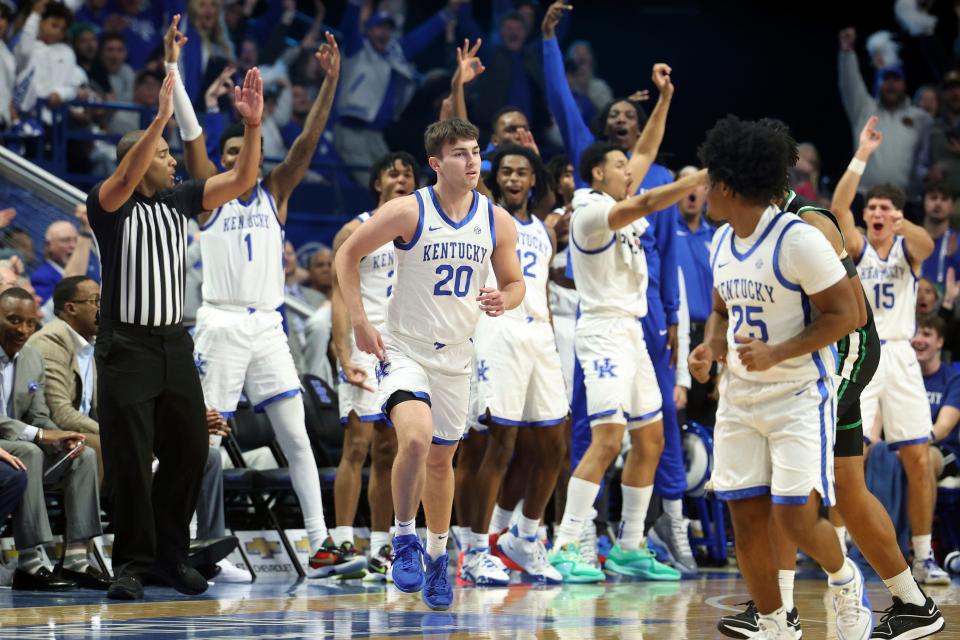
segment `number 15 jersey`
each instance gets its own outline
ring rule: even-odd
[[[727,349],[727,367],[738,378],[752,382],[771,383],[821,379],[833,373],[835,366],[828,346],[814,353],[785,360],[765,371],[748,371],[738,357],[735,336],[758,339],[769,344],[778,344],[796,336],[811,322],[814,309],[807,296],[821,292],[845,278],[846,273],[830,244],[819,230],[802,222],[796,215],[770,207],[762,215],[753,234],[749,238],[737,239],[731,225],[724,225],[715,233],[711,249],[711,264],[715,288],[728,310]]]
[[[882,341],[910,340],[916,332],[916,301],[918,280],[912,269],[907,253],[904,238],[898,235],[894,237],[894,241],[886,260],[882,259],[874,248],[864,238],[864,246],[857,265],[858,273],[870,304],[873,310],[878,334]]]
[[[497,244],[492,205],[487,198],[474,191],[469,211],[461,221],[455,222],[444,212],[432,186],[420,189],[413,194],[419,207],[419,221],[412,238],[407,242],[396,241],[396,282],[387,307],[387,329],[389,333],[441,346],[464,342],[473,337],[481,312],[477,300],[479,289],[486,282],[492,253]]]

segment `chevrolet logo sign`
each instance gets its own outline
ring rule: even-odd
[[[280,552],[280,542],[269,541],[265,538],[259,537],[245,544],[246,551],[251,554],[258,555],[265,559],[270,559]]]
[[[297,550],[307,553],[309,555],[311,550],[310,547],[309,538],[303,537],[295,542],[295,546]]]

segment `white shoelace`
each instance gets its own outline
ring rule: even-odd
[[[684,518],[677,520],[669,518],[680,554],[686,557],[693,555],[689,542],[688,532],[689,528],[689,520]]]
[[[834,598],[838,625],[842,622],[845,626],[858,624],[861,616],[864,612],[859,592],[858,593],[856,578],[849,585],[839,589],[839,592],[834,592]]]
[[[594,522],[588,522],[580,538],[580,557],[583,562],[591,566],[598,566],[597,541],[596,528]]]

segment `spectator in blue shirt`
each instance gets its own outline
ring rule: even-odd
[[[706,197],[706,186],[700,186],[680,202],[676,228],[677,242],[677,259],[682,270],[687,294],[692,334],[699,330],[701,339],[691,343],[691,349],[702,341],[703,326],[711,312],[713,295],[712,274],[709,263],[709,249],[716,227],[703,215]],[[696,167],[689,166],[684,168],[677,174],[681,177],[697,171]],[[692,325],[699,325],[698,329]]]
[[[929,182],[924,186],[923,201],[924,213],[923,226],[934,241],[934,251],[922,264],[922,276],[933,282],[942,290],[945,284],[947,269],[951,266],[957,267],[958,233],[950,228],[950,218],[954,210],[955,194],[945,182]]]
[[[71,222],[64,220],[53,222],[47,229],[45,234],[44,253],[45,261],[36,268],[30,276],[31,282],[43,306],[50,300],[56,286],[65,276],[78,275],[87,275],[99,282],[99,274],[98,261],[91,256],[92,242],[92,232],[87,221],[86,208],[82,205],[78,205],[76,213],[80,226],[79,234],[76,226]],[[52,317],[52,313],[45,316]]]
[[[383,131],[399,117],[412,98],[416,87],[416,70],[410,60],[422,51],[444,32],[447,24],[456,15],[452,9],[446,7],[400,39],[394,38],[395,20],[392,14],[382,11],[373,12],[361,29],[360,18],[363,0],[349,0],[340,27],[343,34],[343,74],[336,106],[339,117],[334,130],[335,147],[342,160],[353,169],[351,175],[358,184],[367,185],[370,165],[390,151],[384,138]]]
[[[84,19],[100,25],[105,32],[122,34],[126,43],[128,55],[127,61],[133,69],[142,69],[162,43],[162,25],[166,22],[165,3],[161,2],[146,3],[141,0],[118,0],[114,4],[115,10],[111,11],[101,22],[97,22],[98,14],[84,15]]]
[[[942,466],[942,456],[936,454],[938,448],[943,455],[951,452],[956,455],[960,454],[960,430],[957,426],[960,421],[960,372],[942,363],[941,352],[944,342],[945,322],[937,316],[925,316],[918,321],[918,330],[912,341],[922,373],[931,409],[934,441],[938,445],[930,450],[938,459],[936,465],[931,465],[938,476]]]

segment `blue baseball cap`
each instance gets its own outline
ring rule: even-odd
[[[367,29],[384,24],[389,24],[392,28],[396,28],[396,21],[393,15],[386,11],[381,10],[373,13],[368,19],[365,26]]]

